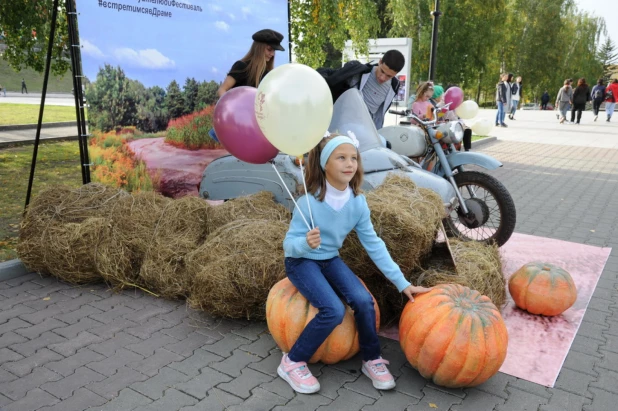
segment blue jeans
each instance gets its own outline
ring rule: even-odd
[[[498,109],[497,116],[496,114],[496,119],[495,123],[498,124],[504,124],[505,115],[504,104],[503,102],[499,101],[497,103]]]
[[[615,109],[616,103],[606,102],[605,109],[607,117],[611,119],[611,117],[613,114]]]
[[[511,103],[511,107],[510,112],[511,116],[514,116],[518,106],[519,100],[512,100]]]
[[[288,354],[289,359],[296,362],[303,361],[307,362],[331,333],[337,325],[342,323],[346,309],[341,298],[353,309],[357,328],[359,335],[359,343],[364,362],[380,358],[380,343],[377,335],[376,324],[376,315],[372,296],[364,287],[360,281],[339,257],[326,260],[315,260],[285,257],[285,267],[288,278],[299,291],[318,311],[317,315],[309,322]]]

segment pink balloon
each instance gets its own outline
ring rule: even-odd
[[[216,135],[220,142],[229,153],[242,161],[254,164],[263,164],[274,158],[278,153],[278,149],[273,146],[266,138],[259,127],[255,114],[254,103],[257,92],[257,88],[242,86],[231,89],[225,93],[218,102],[215,108],[213,122]]]
[[[444,100],[445,104],[451,103],[448,110],[454,110],[463,102],[464,98],[464,94],[462,90],[458,87],[451,87],[445,92],[444,96]]]

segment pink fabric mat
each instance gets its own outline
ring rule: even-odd
[[[537,260],[555,264],[567,270],[571,275],[578,290],[578,296],[574,305],[560,316],[548,317],[533,315],[517,308],[507,291],[508,301],[502,311],[509,335],[509,342],[506,360],[499,371],[507,374],[549,387],[553,387],[579,327],[585,312],[607,260],[611,252],[611,248],[602,248],[547,238],[514,233],[510,240],[501,248],[503,263],[503,270],[507,279],[524,264]],[[396,326],[380,331],[381,336],[398,340],[398,330]]]

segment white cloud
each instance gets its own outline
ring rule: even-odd
[[[211,70],[212,73],[216,74],[220,71],[215,67],[212,67]]]
[[[82,53],[89,56],[97,58],[104,58],[105,56],[104,54],[99,48],[89,41],[85,39],[82,39],[81,42],[82,49]]]
[[[228,13],[228,15],[231,20],[235,20],[236,18],[236,16],[232,13]]]
[[[250,7],[242,7],[241,10],[242,13],[244,18],[248,18],[246,17],[252,14]]]
[[[228,31],[229,29],[229,25],[223,21],[216,21],[215,23],[215,27],[220,30],[224,31]]]
[[[134,50],[130,48],[119,48],[114,51],[115,57],[122,63],[128,64],[137,67],[159,70],[175,68],[176,65],[174,61],[165,56],[155,49]]]
[[[222,7],[218,5],[212,4],[209,5],[211,9],[212,10],[216,12],[218,12],[222,11]]]

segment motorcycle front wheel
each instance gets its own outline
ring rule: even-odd
[[[457,187],[463,198],[469,211],[468,215],[464,215],[460,205],[451,212],[450,216],[445,219],[445,227],[448,233],[463,240],[477,241],[500,246],[506,243],[513,233],[516,222],[516,213],[514,201],[505,186],[495,178],[485,173],[473,171],[463,171],[454,176]]]

